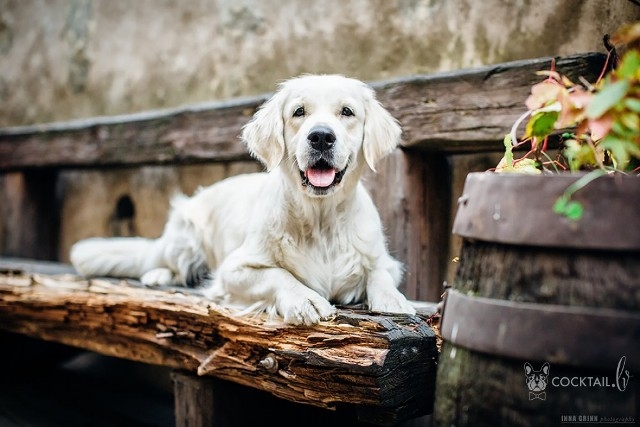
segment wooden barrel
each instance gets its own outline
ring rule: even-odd
[[[434,418],[437,426],[539,426],[587,423],[640,423],[640,178],[624,176],[606,176],[598,178],[572,195],[571,200],[580,203],[585,213],[577,220],[553,212],[553,204],[579,176],[533,176],[476,173],[468,175],[454,224],[454,232],[464,238],[454,284],[446,296],[441,326],[444,342],[438,366]]]

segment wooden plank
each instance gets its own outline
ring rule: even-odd
[[[407,156],[411,172],[408,177],[405,192],[409,193],[421,189],[421,198],[411,198],[409,217],[411,226],[408,235],[414,237],[407,242],[409,246],[409,259],[413,262],[408,267],[409,271],[414,272],[413,282],[416,289],[415,299],[436,302],[440,301],[446,276],[450,223],[450,169],[447,157],[440,153],[421,153],[421,156]]]
[[[370,189],[374,202],[378,207],[388,240],[389,252],[405,265],[405,276],[400,288],[409,299],[438,302],[443,289],[442,284],[446,276],[450,229],[450,171],[447,156],[437,153],[397,151],[380,162],[378,175],[369,172],[364,176],[365,185]]]
[[[532,85],[543,80],[536,71],[552,69],[552,58],[541,58],[500,64],[491,66],[402,79],[377,86],[379,99],[400,122],[403,127],[404,147],[451,153],[474,152],[492,150],[503,151],[502,140],[517,118],[526,111],[524,102],[529,94]],[[581,76],[590,81],[596,80],[604,65],[605,54],[589,53],[555,59],[555,69],[575,81]]]
[[[60,222],[58,203],[57,181],[58,171],[50,169],[39,169],[19,172],[18,171],[0,175],[0,227],[5,228],[0,235],[0,252],[1,256],[26,257],[44,260],[54,260],[57,256]]]
[[[240,130],[253,114],[255,109],[268,97],[264,97],[244,98],[226,102],[209,103],[168,110],[146,112],[132,115],[94,118],[76,121],[0,129],[0,169],[52,166],[89,167],[100,165],[126,165],[184,163],[203,161],[223,161],[250,158],[239,138]]]
[[[282,324],[276,319],[238,317],[198,295],[183,293],[179,290],[165,291],[137,287],[130,284],[97,279],[88,281],[71,275],[53,276],[0,272],[0,328],[12,332],[82,348],[121,358],[180,369],[201,375],[212,376],[259,389],[288,400],[325,408],[352,407],[362,419],[382,424],[396,422],[431,412],[437,352],[435,334],[423,317],[403,315],[382,315],[356,310],[340,310],[336,316],[313,327],[294,327]]]
[[[222,387],[216,387],[215,380],[210,378],[202,378],[179,371],[176,371],[171,374],[174,388],[175,415],[177,427],[208,427],[217,426],[226,420],[216,420],[217,417],[215,401],[216,397],[216,392],[223,392]]]
[[[450,205],[450,223],[447,231],[449,238],[449,253],[446,260],[447,269],[446,280],[449,284],[453,283],[456,269],[458,264],[462,238],[450,232],[458,207],[458,201],[462,195],[465,181],[468,174],[472,172],[481,172],[486,171],[496,166],[503,156],[503,152],[486,152],[481,153],[454,155],[448,157],[449,165],[451,170],[450,177],[450,193],[449,197]]]
[[[265,392],[208,376],[202,377],[182,371],[173,373],[176,426],[195,426],[199,425],[221,427],[252,426],[266,425],[265,414],[277,414],[277,422],[279,426],[299,426],[304,419],[304,427],[370,427],[371,424],[359,421],[353,408],[340,408],[329,410],[279,399]],[[425,424],[413,424],[422,419],[418,418],[398,424],[403,427],[410,427],[410,423],[416,427],[423,427]]]
[[[269,94],[260,97],[239,99],[228,102],[208,103],[168,110],[154,111],[127,116],[101,117],[70,122],[0,129],[0,170],[30,167],[57,166],[88,167],[99,165],[129,165],[220,161],[249,158],[239,139],[240,129]],[[380,100],[403,125],[405,146],[433,151],[458,152],[501,150],[501,140],[513,122],[524,110],[524,101],[532,85],[542,79],[534,71],[551,69],[551,57],[429,75],[420,75],[387,81],[372,83]],[[582,76],[593,82],[604,64],[604,55],[591,53],[557,59],[556,68],[574,79]]]

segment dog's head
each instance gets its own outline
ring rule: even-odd
[[[526,378],[526,382],[528,387],[530,391],[536,392],[545,390],[547,383],[549,372],[550,367],[549,363],[544,363],[542,367],[539,371],[535,371],[530,363],[526,362],[524,366]]]
[[[306,75],[283,82],[277,92],[256,113],[253,119],[243,128],[243,138],[252,154],[265,164],[269,171],[281,166],[290,178],[298,181],[300,188],[309,196],[324,196],[339,190],[347,182],[355,183],[359,177],[365,161],[373,171],[377,162],[397,147],[401,136],[401,130],[397,122],[378,102],[372,89],[360,81],[336,75]]]

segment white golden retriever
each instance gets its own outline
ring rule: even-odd
[[[359,179],[366,163],[373,170],[377,161],[392,151],[399,142],[401,130],[397,123],[375,98],[373,90],[360,81],[336,75],[307,75],[283,82],[274,96],[263,105],[243,130],[243,138],[251,153],[265,165],[268,172],[232,177],[198,191],[192,198],[182,197],[174,199],[170,216],[162,236],[157,239],[132,238],[88,239],[76,243],[71,250],[71,262],[80,273],[87,276],[137,277],[147,285],[184,284],[194,286],[205,280],[204,294],[218,303],[281,315],[286,323],[311,325],[333,314],[336,308],[330,302],[348,304],[366,301],[372,311],[415,314],[414,308],[397,289],[402,275],[402,265],[388,254],[378,212]]]

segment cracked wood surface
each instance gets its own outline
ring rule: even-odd
[[[91,350],[103,354],[213,376],[263,390],[288,400],[328,408],[354,405],[363,419],[386,423],[429,413],[432,405],[437,352],[435,335],[423,317],[384,315],[355,310],[339,310],[336,316],[313,327],[294,327],[260,317],[240,317],[193,293],[143,288],[131,282],[102,279],[86,280],[70,274],[49,275],[36,273],[29,274],[14,268],[0,269],[0,329]]]

